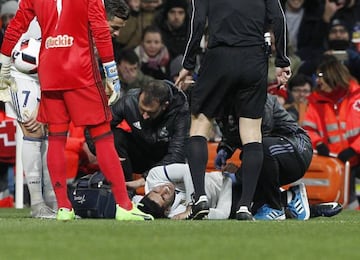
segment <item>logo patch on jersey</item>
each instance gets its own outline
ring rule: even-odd
[[[359,112],[360,112],[360,99],[359,99],[355,101],[353,105],[353,109]]]
[[[59,35],[55,37],[48,37],[45,42],[45,47],[46,49],[53,48],[59,48],[70,47],[72,46],[74,41],[74,37],[67,35]]]
[[[140,130],[142,129],[140,121],[136,121],[138,122],[134,122],[133,125],[134,127]]]

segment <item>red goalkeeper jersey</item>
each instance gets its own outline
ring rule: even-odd
[[[13,48],[22,34],[26,31],[30,22],[36,16],[41,27],[42,41],[40,52],[38,71],[41,88],[43,90],[62,90],[80,88],[93,85],[101,79],[95,54],[94,42],[96,45],[98,54],[103,62],[108,62],[113,60],[113,51],[110,33],[102,0],[59,0],[55,1],[51,0],[22,0],[15,16],[11,21],[7,28],[1,50],[3,54],[10,56]]]

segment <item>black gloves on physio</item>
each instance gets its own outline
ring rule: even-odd
[[[338,154],[337,158],[343,162],[345,163],[347,161],[352,157],[356,155],[356,152],[350,147],[348,148],[347,148],[343,150]]]
[[[316,147],[318,155],[326,156],[328,157],[330,152],[328,146],[323,143],[319,144]]]

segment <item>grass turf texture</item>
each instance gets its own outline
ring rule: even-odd
[[[294,259],[360,259],[359,247],[360,243],[360,211],[349,211],[345,210],[337,216],[330,218],[316,218],[305,222],[293,220],[274,222],[242,222],[234,220],[216,221],[184,221],[156,220],[152,222],[120,222],[110,219],[82,219],[69,222],[61,222],[53,220],[47,220],[33,219],[29,217],[29,209],[0,209],[0,259],[60,259],[64,260],[83,259],[183,259]]]

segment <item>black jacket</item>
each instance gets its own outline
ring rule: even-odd
[[[164,43],[168,49],[170,56],[171,60],[175,58],[179,55],[183,55],[187,41],[189,19],[188,15],[186,15],[184,24],[179,28],[171,30],[170,29],[167,23],[167,14],[164,9],[164,11],[155,19],[155,24],[158,26],[161,31],[162,37]]]
[[[144,123],[143,118],[139,111],[138,105],[138,101],[141,89],[131,89],[116,103],[111,107],[113,116],[111,123],[111,127],[116,127],[124,119],[131,128],[131,132],[138,145],[138,149],[152,150],[156,154],[162,154],[163,158],[157,165],[165,165],[173,163],[185,163],[185,143],[188,138],[190,125],[190,114],[188,102],[184,93],[180,91],[173,85],[168,82],[169,90],[172,96],[170,102],[166,110],[154,121],[150,124]]]
[[[195,67],[197,53],[201,39],[204,33],[205,26],[208,25],[209,39],[208,44],[208,48],[214,48],[218,46],[231,46],[235,47],[264,46],[264,33],[267,25],[272,23],[276,41],[276,58],[275,62],[277,67],[286,67],[290,65],[290,61],[286,55],[286,24],[284,14],[280,4],[277,0],[192,0],[190,11],[191,15],[188,41],[184,55],[183,67],[192,71]]]
[[[305,142],[309,143],[309,147],[311,148],[311,142],[309,137],[293,118],[283,107],[277,100],[276,96],[268,94],[262,120],[262,134],[263,138],[271,136],[281,137],[287,139],[295,148],[299,147],[299,137]],[[237,148],[241,148],[238,126],[238,121],[235,117],[229,123],[229,116],[217,121],[223,135],[222,139],[218,146],[217,150],[223,149],[227,150],[228,158],[230,158]],[[233,114],[229,110],[227,114]]]

